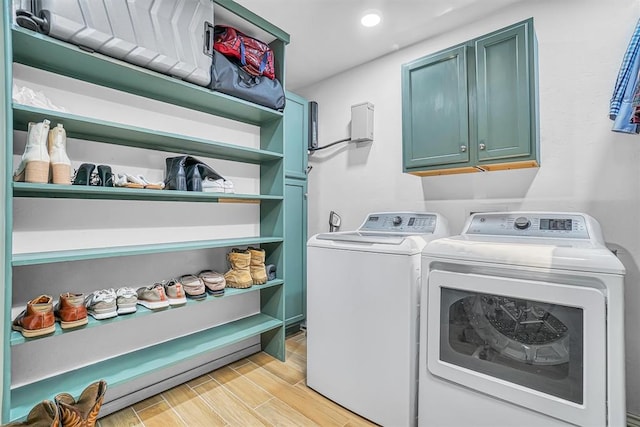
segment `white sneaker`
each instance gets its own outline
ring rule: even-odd
[[[235,193],[234,186],[231,180],[224,180],[223,184],[225,193]]]
[[[205,192],[224,193],[224,179],[219,179],[215,180],[212,178],[208,177],[202,180],[202,191]]]
[[[202,192],[227,193],[235,193],[233,184],[230,180],[220,179],[215,180],[211,178],[204,178],[202,184]]]
[[[116,303],[116,292],[112,289],[101,290],[95,291],[87,296],[85,300],[85,305],[89,314],[96,319],[101,320],[115,317],[118,315]]]
[[[137,294],[136,289],[129,287],[120,287],[116,292],[117,313],[122,314],[133,313],[137,311]]]

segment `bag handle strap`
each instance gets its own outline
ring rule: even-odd
[[[244,42],[241,37],[240,40],[240,59],[242,66],[246,66],[245,47]]]
[[[268,54],[269,53],[265,52],[262,57],[262,58],[259,69],[259,73],[262,74],[267,66]]]

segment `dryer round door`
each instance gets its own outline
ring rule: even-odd
[[[606,425],[606,315],[604,294],[595,288],[556,283],[435,270],[429,273],[428,293],[427,366],[432,374],[516,404],[577,424]]]

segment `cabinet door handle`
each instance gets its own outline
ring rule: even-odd
[[[460,151],[462,152],[466,152],[467,150],[467,146],[465,145],[461,145],[460,147]]]
[[[479,149],[481,150],[485,150],[486,149],[486,145],[484,143],[480,143],[479,145]]]

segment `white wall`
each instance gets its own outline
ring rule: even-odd
[[[640,292],[638,288],[640,252],[640,191],[639,178],[640,136],[613,133],[608,115],[609,102],[619,67],[640,11],[639,0],[540,0],[522,2],[490,17],[399,51],[299,91],[301,95],[318,102],[320,146],[348,136],[351,105],[368,100],[375,105],[375,141],[371,144],[344,144],[310,155],[309,196],[309,235],[328,230],[328,213],[335,209],[342,217],[343,230],[357,228],[367,212],[379,210],[416,210],[437,211],[448,217],[453,233],[459,232],[469,211],[489,208],[574,211],[588,212],[600,221],[609,247],[616,249],[627,270],[626,297],[627,406],[629,412],[640,414],[640,336],[637,326],[640,322]],[[420,178],[402,173],[401,130],[401,64],[506,26],[532,16],[539,45],[539,84],[541,168]]]

